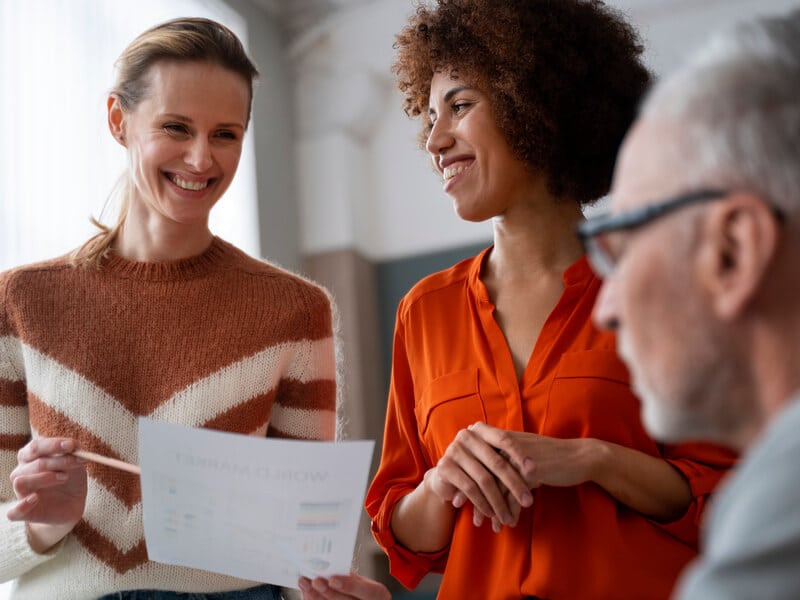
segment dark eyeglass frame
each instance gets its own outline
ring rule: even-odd
[[[587,219],[577,225],[577,234],[583,246],[592,267],[600,277],[606,277],[610,275],[617,260],[598,242],[599,236],[617,231],[636,229],[680,208],[699,202],[723,199],[730,194],[730,190],[708,188],[686,193],[615,215],[603,215]],[[782,221],[784,217],[780,209],[773,206],[772,210],[778,220]]]

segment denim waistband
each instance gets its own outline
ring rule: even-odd
[[[202,593],[188,592],[177,592],[161,590],[133,590],[110,593],[98,598],[98,600],[281,600],[280,588],[269,584],[265,584],[257,587],[225,592]]]

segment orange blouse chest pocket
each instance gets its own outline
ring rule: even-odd
[[[415,413],[419,435],[434,464],[439,460],[455,437],[458,431],[478,421],[486,421],[486,415],[479,391],[478,378],[478,368],[449,373],[433,379],[422,392],[415,405]]]
[[[558,437],[594,437],[628,445],[644,435],[640,418],[640,403],[630,389],[628,372],[621,360],[614,351],[600,349],[567,353],[562,356],[549,393],[546,423],[542,434]]]

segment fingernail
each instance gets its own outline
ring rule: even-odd
[[[338,590],[342,588],[342,583],[339,579],[334,577],[334,578],[329,579],[329,584],[331,588],[336,589]]]
[[[63,481],[67,480],[68,479],[68,475],[67,474],[62,472],[58,472],[55,476],[56,480]]]
[[[492,528],[495,533],[499,533],[500,532],[502,528],[500,524],[496,522],[493,522],[492,524]]]
[[[70,441],[62,441],[60,444],[60,448],[63,450],[71,451],[72,449],[72,442]]]
[[[533,498],[532,494],[528,493],[524,493],[521,500],[523,506],[529,506],[533,504]]]
[[[301,590],[305,591],[309,591],[310,587],[310,584],[308,580],[304,578],[300,578],[298,581],[298,584]]]

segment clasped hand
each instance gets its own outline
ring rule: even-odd
[[[436,466],[425,474],[425,483],[438,497],[459,509],[469,501],[473,506],[473,523],[479,527],[487,517],[491,519],[494,531],[500,531],[503,525],[516,526],[522,508],[531,506],[533,502],[532,490],[542,485],[561,486],[572,486],[588,481],[585,457],[589,439],[558,439],[531,433],[504,430],[478,422],[459,432]]]

